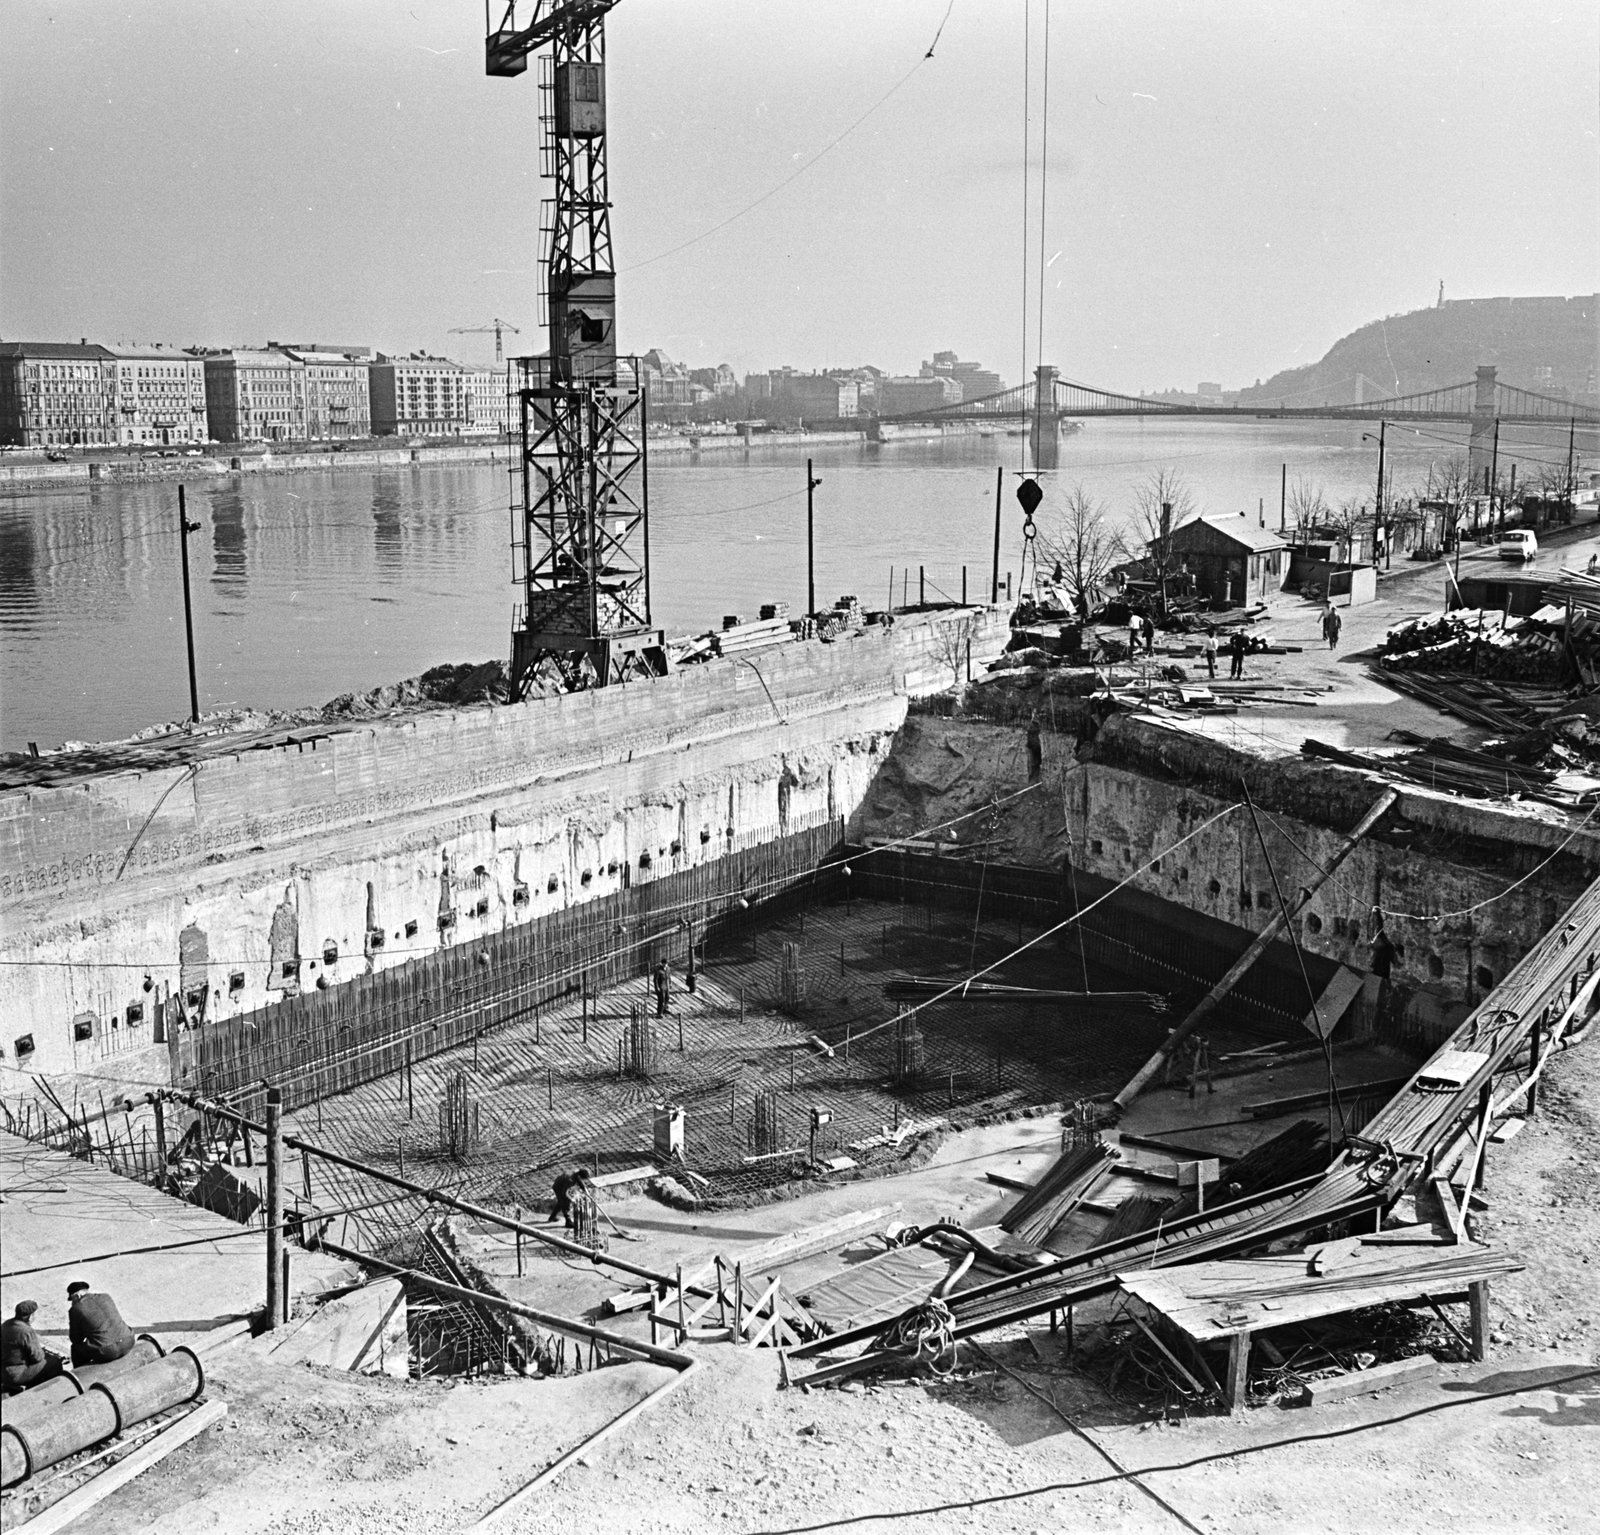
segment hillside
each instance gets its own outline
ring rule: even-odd
[[[1560,397],[1595,400],[1600,359],[1600,297],[1593,296],[1459,299],[1368,324],[1339,340],[1319,362],[1278,373],[1260,385],[1240,391],[1238,403],[1302,406],[1364,402],[1473,380],[1478,365],[1495,364],[1503,382]]]

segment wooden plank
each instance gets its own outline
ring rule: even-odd
[[[1269,1118],[1309,1109],[1316,1109],[1328,1103],[1328,1093],[1326,1089],[1243,1105],[1244,1113],[1253,1118]],[[1339,1093],[1344,1100],[1367,1097],[1391,1098],[1411,1081],[1410,1075],[1350,1085],[1340,1084]]]
[[[1340,965],[1320,996],[1315,1007],[1302,1021],[1303,1027],[1315,1037],[1326,1039],[1331,1034],[1363,989],[1366,977],[1349,967]]]
[[[184,1417],[170,1424],[129,1455],[27,1521],[24,1527],[31,1535],[54,1535],[103,1501],[117,1490],[226,1417],[228,1409],[226,1402],[211,1400],[202,1403]]]
[[[840,1247],[853,1238],[882,1228],[902,1207],[900,1201],[889,1205],[856,1212],[849,1212],[832,1220],[792,1232],[739,1255],[741,1263],[746,1267],[764,1271]]]
[[[1439,1369],[1438,1361],[1429,1353],[1373,1366],[1367,1370],[1354,1371],[1326,1380],[1318,1380],[1307,1384],[1308,1404],[1315,1406],[1435,1377]]]

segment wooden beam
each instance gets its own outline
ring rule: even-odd
[[[1489,1327],[1489,1282],[1481,1279],[1468,1286],[1470,1316],[1471,1356],[1474,1361],[1481,1361],[1485,1358]]]
[[[1236,1334],[1230,1339],[1225,1386],[1225,1403],[1230,1414],[1239,1410],[1248,1401],[1248,1369],[1251,1341],[1251,1335],[1247,1329]]]
[[[1307,1392],[1310,1405],[1315,1406],[1437,1376],[1439,1368],[1438,1361],[1429,1353],[1373,1366],[1365,1370],[1352,1371],[1337,1377],[1308,1383]]]

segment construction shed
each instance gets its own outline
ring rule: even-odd
[[[1264,601],[1282,588],[1289,563],[1287,545],[1279,534],[1255,525],[1242,515],[1209,514],[1198,516],[1174,529],[1170,536],[1172,560],[1193,575],[1198,593],[1214,603],[1227,606],[1248,606]]]

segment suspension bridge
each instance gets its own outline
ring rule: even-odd
[[[877,439],[881,425],[901,423],[931,424],[947,421],[1028,422],[1036,469],[1056,468],[1061,422],[1072,419],[1112,417],[1354,421],[1359,422],[1460,422],[1470,425],[1470,459],[1474,480],[1488,462],[1498,423],[1572,428],[1600,426],[1600,407],[1545,395],[1500,382],[1493,366],[1478,367],[1476,379],[1436,389],[1359,403],[1302,405],[1183,403],[1150,396],[1132,396],[1064,379],[1053,366],[1043,365],[1029,383],[958,404],[872,418],[868,425],[868,440]]]

